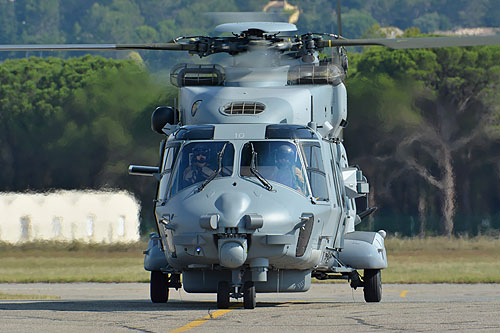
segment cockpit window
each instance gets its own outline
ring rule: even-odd
[[[240,175],[243,177],[255,177],[255,169],[252,173],[252,166],[256,169],[257,173],[263,177],[265,181],[269,181],[276,182],[291,188],[307,196],[308,192],[305,177],[305,173],[297,147],[293,143],[284,141],[252,141],[245,144],[242,150]]]
[[[177,158],[178,162],[176,164],[170,188],[170,196],[174,195],[179,191],[191,185],[195,184],[202,183],[208,179],[218,171],[219,167],[219,156],[221,152],[221,169],[217,177],[224,177],[231,176],[233,171],[234,151],[234,146],[228,142],[212,142],[195,142],[184,145]]]

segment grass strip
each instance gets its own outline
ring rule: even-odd
[[[149,273],[143,269],[143,251],[147,246],[146,242],[112,245],[73,243],[40,242],[18,245],[0,244],[0,282],[5,283],[28,282],[149,282]],[[437,237],[404,239],[387,237],[386,242],[389,265],[382,273],[383,283],[500,283],[500,239],[484,236],[470,239]]]
[[[12,294],[4,293],[0,292],[0,300],[49,300],[60,299],[60,297],[59,296],[45,295],[40,295],[20,294]]]

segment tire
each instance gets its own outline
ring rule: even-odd
[[[220,281],[218,285],[217,292],[217,308],[220,309],[225,309],[229,308],[230,302],[230,287],[228,282],[226,281]]]
[[[168,280],[168,276],[160,271],[151,271],[150,290],[150,298],[153,303],[167,303],[169,295]]]
[[[244,283],[243,290],[243,304],[245,309],[254,309],[256,306],[256,289],[253,281],[248,281]]]
[[[366,302],[380,302],[382,297],[382,290],[381,271],[378,269],[364,269],[364,297]]]

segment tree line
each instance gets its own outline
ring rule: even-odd
[[[500,119],[498,47],[432,49],[430,50],[394,51],[370,47],[358,54],[351,54],[347,85],[349,96],[349,126],[344,133],[351,163],[360,165],[368,176],[372,186],[371,201],[381,209],[362,227],[412,235],[465,233],[474,234],[500,228],[499,145]],[[68,59],[38,58],[55,53],[41,52],[0,53],[0,100],[0,191],[13,191],[82,188],[125,188],[135,193],[143,203],[143,218],[145,229],[152,219],[153,182],[128,176],[125,171],[129,163],[156,164],[158,138],[149,129],[149,115],[156,105],[173,105],[176,90],[165,83],[165,70],[181,60],[182,54],[150,51],[131,55],[137,61],[105,59],[96,55],[70,58],[70,53],[56,52],[57,56]],[[175,37],[207,34],[221,19],[221,15],[206,15],[207,12],[239,12],[261,11],[269,1],[218,0],[196,1],[161,0],[99,0],[89,1],[67,0],[0,0],[0,44],[42,43],[132,43],[168,41]],[[363,36],[376,37],[383,35],[377,26],[418,27],[424,32],[461,27],[500,26],[500,8],[496,0],[372,0],[368,1],[344,0],[342,4],[344,35],[351,38]],[[336,1],[288,0],[301,10],[297,24],[301,32],[336,32]],[[120,59],[131,58],[130,52],[117,52],[110,56]],[[279,11],[273,14],[286,20],[289,12]],[[408,35],[415,35],[418,30],[409,30]]]
[[[489,47],[428,49],[416,50],[390,50],[374,47],[354,57],[355,68],[348,81],[350,119],[351,127],[346,130],[346,143],[351,153],[351,160],[364,167],[374,189],[371,198],[374,204],[382,208],[380,214],[371,222],[380,226],[394,222],[393,231],[411,235],[467,233],[477,234],[492,228],[500,228],[500,216],[498,208],[500,203],[499,181],[500,177],[500,107],[500,46]]]
[[[364,228],[386,230],[408,235],[478,233],[500,228],[500,149],[500,46],[491,47],[453,48],[426,50],[389,50],[376,47],[369,48],[360,54],[353,54],[347,82],[349,114],[349,125],[345,132],[345,140],[351,163],[360,165],[369,179],[372,190],[369,200],[381,209]],[[177,89],[166,84],[162,78],[152,74],[140,63],[129,60],[116,60],[88,55],[72,59],[36,58],[7,60],[0,65],[0,188],[4,191],[46,191],[54,189],[84,189],[117,188],[131,190],[143,203],[143,231],[151,228],[155,184],[153,180],[128,176],[126,170],[130,163],[157,165],[159,137],[150,130],[150,116],[156,105],[173,105]]]
[[[230,20],[235,20],[235,15],[221,15],[225,12],[261,12],[270,1],[266,0],[207,0],[203,1],[155,0],[95,0],[91,1],[69,0],[0,0],[0,44],[53,43],[132,43],[167,42],[179,36],[189,36],[204,35],[211,32],[216,24]],[[349,38],[360,38],[372,25],[394,26],[404,30],[410,27],[417,27],[425,33],[462,27],[475,27],[479,26],[500,27],[500,7],[497,0],[369,0],[343,0],[342,5],[343,35]],[[326,0],[287,0],[290,4],[298,7],[300,14],[296,25],[300,28],[299,33],[312,32],[337,33],[336,12],[336,1]],[[154,52],[141,52],[150,69],[170,68],[171,61],[179,55]],[[285,10],[277,10],[269,13],[268,19],[286,21],[291,14]],[[2,53],[0,59],[23,56],[27,53]],[[26,55],[48,55],[42,52],[31,53]],[[246,15],[236,17],[239,21],[244,20]],[[126,55],[118,52],[117,57]]]
[[[85,189],[120,188],[129,190],[136,194],[144,204],[144,220],[151,220],[151,210],[155,184],[127,175],[127,166],[132,162],[157,163],[158,137],[149,129],[151,112],[156,105],[171,104],[175,91],[164,87],[148,73],[144,67],[132,61],[107,59],[93,55],[64,60],[57,58],[36,58],[8,60],[0,65],[0,191],[48,191],[58,189]]]

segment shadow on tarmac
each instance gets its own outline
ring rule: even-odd
[[[45,301],[4,301],[0,302],[0,310],[7,311],[24,311],[29,310],[44,311],[59,311],[63,312],[67,311],[72,312],[101,312],[148,311],[175,311],[198,310],[217,310],[216,302],[206,301],[181,301],[173,300],[163,304],[153,303],[147,300],[100,300],[78,301],[43,300]],[[257,308],[270,308],[284,306],[300,306],[312,304],[328,304],[332,306],[340,306],[334,302],[322,301],[285,301],[281,302],[257,302]],[[243,309],[243,302],[232,302],[229,309]]]

